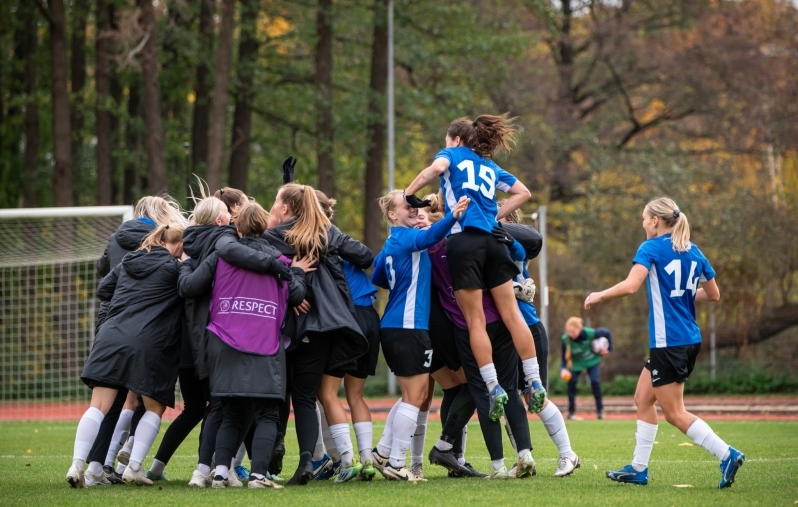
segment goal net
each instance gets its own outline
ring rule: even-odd
[[[91,393],[79,378],[94,339],[95,319],[99,305],[95,292],[100,279],[95,264],[105,249],[110,236],[124,220],[132,219],[132,206],[109,206],[103,207],[48,208],[0,210],[0,420],[70,420],[79,418],[86,408]]]

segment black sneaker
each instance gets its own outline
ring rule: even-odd
[[[597,419],[602,420],[604,419],[604,411],[602,410],[598,410],[597,413]]]
[[[309,481],[313,479],[313,473],[312,454],[308,452],[304,452],[300,457],[300,461],[297,469],[291,479],[288,481],[287,485],[291,486],[300,485],[306,485]]]
[[[124,484],[120,474],[116,473],[112,466],[102,466],[103,474],[108,481],[113,485],[120,484]]]
[[[459,463],[452,450],[444,451],[439,450],[437,447],[433,447],[428,456],[429,461],[433,464],[442,466],[451,472],[459,473],[464,475],[468,474],[467,470],[462,466]]]
[[[268,472],[273,476],[277,476],[282,472],[283,464],[283,458],[285,454],[285,446],[283,438],[279,438],[274,445],[272,455],[269,463]]]
[[[475,469],[473,467],[470,463],[466,462],[461,467],[467,471],[464,476],[469,477],[475,477],[482,478],[487,477],[487,474],[482,473]]]

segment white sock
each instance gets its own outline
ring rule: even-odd
[[[696,419],[687,430],[686,434],[689,438],[693,439],[696,444],[704,448],[709,452],[717,457],[721,461],[727,458],[729,454],[729,445],[724,442],[721,438],[717,436],[707,423],[699,418]]]
[[[129,455],[135,442],[135,435],[129,435],[128,439],[125,442],[122,448],[122,450],[126,451]]]
[[[528,448],[527,448],[517,451],[517,457],[520,458],[521,458],[527,453],[532,451]]]
[[[553,402],[548,402],[545,406],[538,414],[552,441],[558,449],[560,456],[573,459],[575,454],[572,450],[568,432],[561,412]]]
[[[390,455],[393,439],[393,424],[397,410],[402,401],[400,398],[391,409],[386,420],[386,424],[377,447],[378,454],[383,457],[388,457]]]
[[[463,455],[465,454],[467,445],[468,433],[468,426],[467,424],[463,427],[462,434],[462,447]]]
[[[128,438],[132,419],[134,412],[133,410],[125,409],[121,411],[121,412],[114,431],[104,465],[113,467],[118,453]]]
[[[448,451],[452,449],[453,448],[453,444],[442,440],[443,439],[439,439],[435,445],[435,447],[441,451]]]
[[[116,472],[118,474],[122,475],[127,467],[127,465],[120,463],[117,465]]]
[[[246,447],[242,442],[237,453],[232,460],[231,464],[231,468],[234,468],[243,464],[244,459],[246,455]]]
[[[228,479],[229,477],[229,468],[226,466],[221,465],[217,465],[215,471],[215,477],[220,476],[224,479]]]
[[[334,441],[340,457],[342,468],[348,468],[353,466],[353,446],[349,429],[349,425],[346,423],[339,423],[329,427],[330,433]]]
[[[141,465],[147,454],[150,450],[158,434],[160,428],[161,418],[155,412],[147,411],[142,417],[137,428],[135,441],[131,452],[129,465],[135,471],[141,470]]]
[[[337,449],[337,445],[330,432],[330,430],[323,407],[320,402],[317,402],[317,407],[320,414],[321,428],[321,432],[325,447],[328,455],[332,458],[333,462],[337,462],[341,460],[341,457]]]
[[[419,412],[419,408],[403,402],[401,402],[397,410],[393,423],[393,441],[390,454],[390,465],[398,469],[405,466],[405,458],[407,451],[411,444],[412,435],[415,431]]]
[[[87,458],[91,450],[91,448],[99,432],[100,426],[104,418],[104,414],[98,409],[94,407],[89,407],[80,420],[77,428],[73,452],[73,463],[79,470],[83,470]]]
[[[316,412],[318,423],[318,434],[317,441],[312,458],[313,461],[319,461],[324,458],[325,451],[323,437],[323,432],[321,422],[321,415],[319,409],[319,405],[317,401],[316,408]]]
[[[492,461],[492,466],[494,471],[500,470],[501,468],[505,466],[504,464],[504,460],[503,458],[501,459]]]
[[[156,475],[162,475],[166,464],[160,461],[161,460],[154,459],[149,470],[152,473]]]
[[[206,476],[210,474],[211,470],[209,465],[202,464],[198,464],[197,466],[197,470],[201,473]]]
[[[494,363],[489,363],[479,369],[481,375],[483,379],[487,386],[489,392],[496,386],[498,385],[497,374],[495,368]]]
[[[513,449],[517,451],[517,447],[512,430],[508,422],[505,417],[505,419],[504,426],[508,437],[513,448]]]
[[[460,465],[465,465],[466,461],[465,460],[464,455],[460,454],[462,455],[457,455],[457,460]]]
[[[533,357],[528,359],[522,360],[522,367],[524,374],[525,382],[528,384],[534,380],[540,381],[540,370],[538,362],[537,357]]]
[[[417,421],[417,426],[411,441],[411,465],[414,465],[418,463],[423,463],[424,446],[427,428],[428,411],[419,411]]]
[[[364,422],[359,422],[353,424],[357,442],[361,463],[364,463],[368,460],[372,459],[371,452],[372,454],[373,438],[373,428],[371,420]]]
[[[650,424],[637,419],[637,431],[635,435],[636,441],[632,463],[635,470],[642,471],[647,468],[655,439],[657,433],[658,425],[654,424]]]
[[[103,473],[102,469],[102,465],[100,462],[94,461],[90,462],[87,471],[90,472],[95,475],[99,475]]]

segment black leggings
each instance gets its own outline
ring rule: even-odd
[[[279,410],[282,400],[274,399],[243,397],[223,398],[223,419],[217,439],[217,462],[222,463],[229,463],[235,455],[247,433],[252,433],[251,453],[251,472],[265,476],[268,469],[271,456],[277,435],[279,420]]]
[[[217,445],[216,441],[218,432],[222,421],[222,399],[217,397],[210,397],[210,403],[206,409],[201,428],[200,443],[199,464],[210,466],[213,460],[213,456]],[[206,383],[209,380],[204,379]]]
[[[505,406],[505,414],[511,428],[518,449],[532,449],[526,410],[517,390],[518,370],[518,356],[513,343],[511,335],[503,323],[499,321],[487,325],[487,332],[491,340],[494,364],[498,375],[498,381],[510,398]],[[479,368],[470,347],[469,334],[466,330],[456,329],[455,336],[459,354],[462,361],[469,389],[476,407],[484,439],[492,460],[503,459],[502,430],[500,422],[491,421],[489,414],[489,394],[480,373]]]
[[[167,429],[156,454],[155,459],[167,464],[174,453],[194,428],[202,421],[206,411],[207,395],[207,390],[203,388],[203,382],[196,377],[196,369],[192,368],[180,368],[179,373],[180,388],[184,402],[183,410]]]
[[[445,441],[453,444],[453,449],[454,454],[459,455],[463,454],[463,429],[473,415],[475,408],[470,392],[464,385],[459,385],[452,388],[443,390],[443,398],[440,408],[440,416],[443,429],[441,439]],[[468,408],[463,409],[461,397],[471,401],[471,409],[464,422],[461,419],[462,412]]]

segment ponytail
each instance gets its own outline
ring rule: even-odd
[[[466,140],[466,145],[470,147],[473,151],[482,156],[489,159],[493,157],[494,153],[498,150],[502,150],[507,152],[511,151],[511,143],[515,143],[515,137],[518,131],[511,122],[517,118],[509,118],[509,114],[506,113],[499,116],[491,115],[481,115],[472,124],[473,130],[470,136]]]
[[[143,250],[150,254],[152,247],[164,247],[169,243],[175,243],[182,242],[184,227],[182,224],[167,224],[163,225],[160,225],[148,235],[144,239],[139,249],[137,250]]]
[[[688,220],[685,214],[681,212],[676,204],[672,199],[665,197],[659,197],[649,202],[645,208],[651,217],[656,217],[664,222],[668,228],[672,228],[671,239],[673,250],[680,253],[689,251],[691,247],[690,238],[690,228]]]
[[[231,214],[232,220],[234,221],[238,218],[237,214],[233,216],[236,207],[242,207],[249,202],[249,198],[243,191],[230,187],[225,187],[213,193],[215,197],[225,203],[227,209]]]
[[[285,236],[286,242],[293,246],[298,257],[308,257],[314,260],[318,260],[327,253],[328,245],[328,232],[332,224],[330,220],[325,213],[313,188],[307,185],[301,185],[294,183],[289,183],[280,188],[279,195],[282,200],[291,210],[297,220]]]

